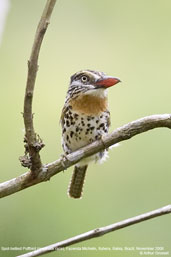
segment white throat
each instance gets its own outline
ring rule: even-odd
[[[107,93],[107,89],[102,88],[96,89],[89,90],[83,94],[88,95],[92,95],[98,97],[103,98],[107,97],[108,91]]]

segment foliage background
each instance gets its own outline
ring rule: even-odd
[[[59,122],[60,115],[68,85],[70,75],[79,70],[87,68],[103,71],[110,75],[118,76],[123,82],[109,91],[109,101],[112,118],[111,130],[128,122],[147,115],[170,112],[171,78],[170,74],[171,60],[171,21],[170,14],[171,2],[167,0],[146,0],[142,1],[132,0],[108,0],[104,1],[78,0],[58,0],[41,51],[39,62],[39,67],[34,98],[35,126],[36,130],[44,140],[46,146],[41,153],[44,164],[58,159],[62,151],[61,144],[61,132]],[[91,165],[88,172],[84,193],[82,200],[73,200],[68,198],[66,193],[71,174],[72,168],[53,177],[50,182],[40,184],[1,200],[1,210],[0,229],[1,233],[0,246],[7,247],[41,247],[67,238],[100,226],[104,226],[141,213],[169,204],[171,192],[170,182],[171,178],[170,146],[171,142],[170,131],[166,129],[156,129],[122,143],[121,146],[110,151],[110,158],[102,165]],[[26,170],[19,165],[18,157],[23,154],[23,121],[21,113],[23,108],[23,101],[27,72],[27,61],[29,57],[36,27],[46,0],[24,0],[20,1],[12,0],[11,6],[0,51],[0,83],[1,87],[0,102],[1,106],[0,111],[1,122],[0,145],[1,167],[0,180],[4,181],[20,175]],[[72,247],[121,247],[130,246],[149,247],[162,246],[167,251],[171,250],[170,242],[171,234],[170,230],[171,222],[170,216],[165,216],[115,232],[100,238],[78,244]],[[77,251],[72,250],[46,255],[51,256],[74,257],[78,252],[80,256],[139,256],[139,252],[119,251]],[[6,257],[20,254],[24,251],[1,251],[0,256]]]

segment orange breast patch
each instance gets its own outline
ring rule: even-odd
[[[78,97],[74,99],[71,99],[70,102],[71,107],[72,105],[72,110],[75,111],[89,115],[98,115],[98,114],[107,110],[107,97],[102,98],[95,96],[87,95],[83,95]]]

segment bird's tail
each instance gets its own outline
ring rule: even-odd
[[[71,180],[69,186],[68,191],[68,195],[73,198],[77,198],[75,199],[81,198],[83,190],[83,188],[86,172],[88,165],[83,165],[85,166],[79,166],[81,167],[75,166],[74,169]]]

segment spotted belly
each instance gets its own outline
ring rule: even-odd
[[[104,135],[108,133],[109,125],[109,117],[110,115],[108,111],[98,114],[100,115],[93,116],[81,114],[79,114],[70,110],[68,110],[65,114],[63,121],[62,143],[63,147],[65,153],[68,154],[82,147],[87,145],[92,142],[100,138]],[[92,157],[92,158],[96,160],[102,158],[105,152],[105,151],[102,152],[97,154]]]

